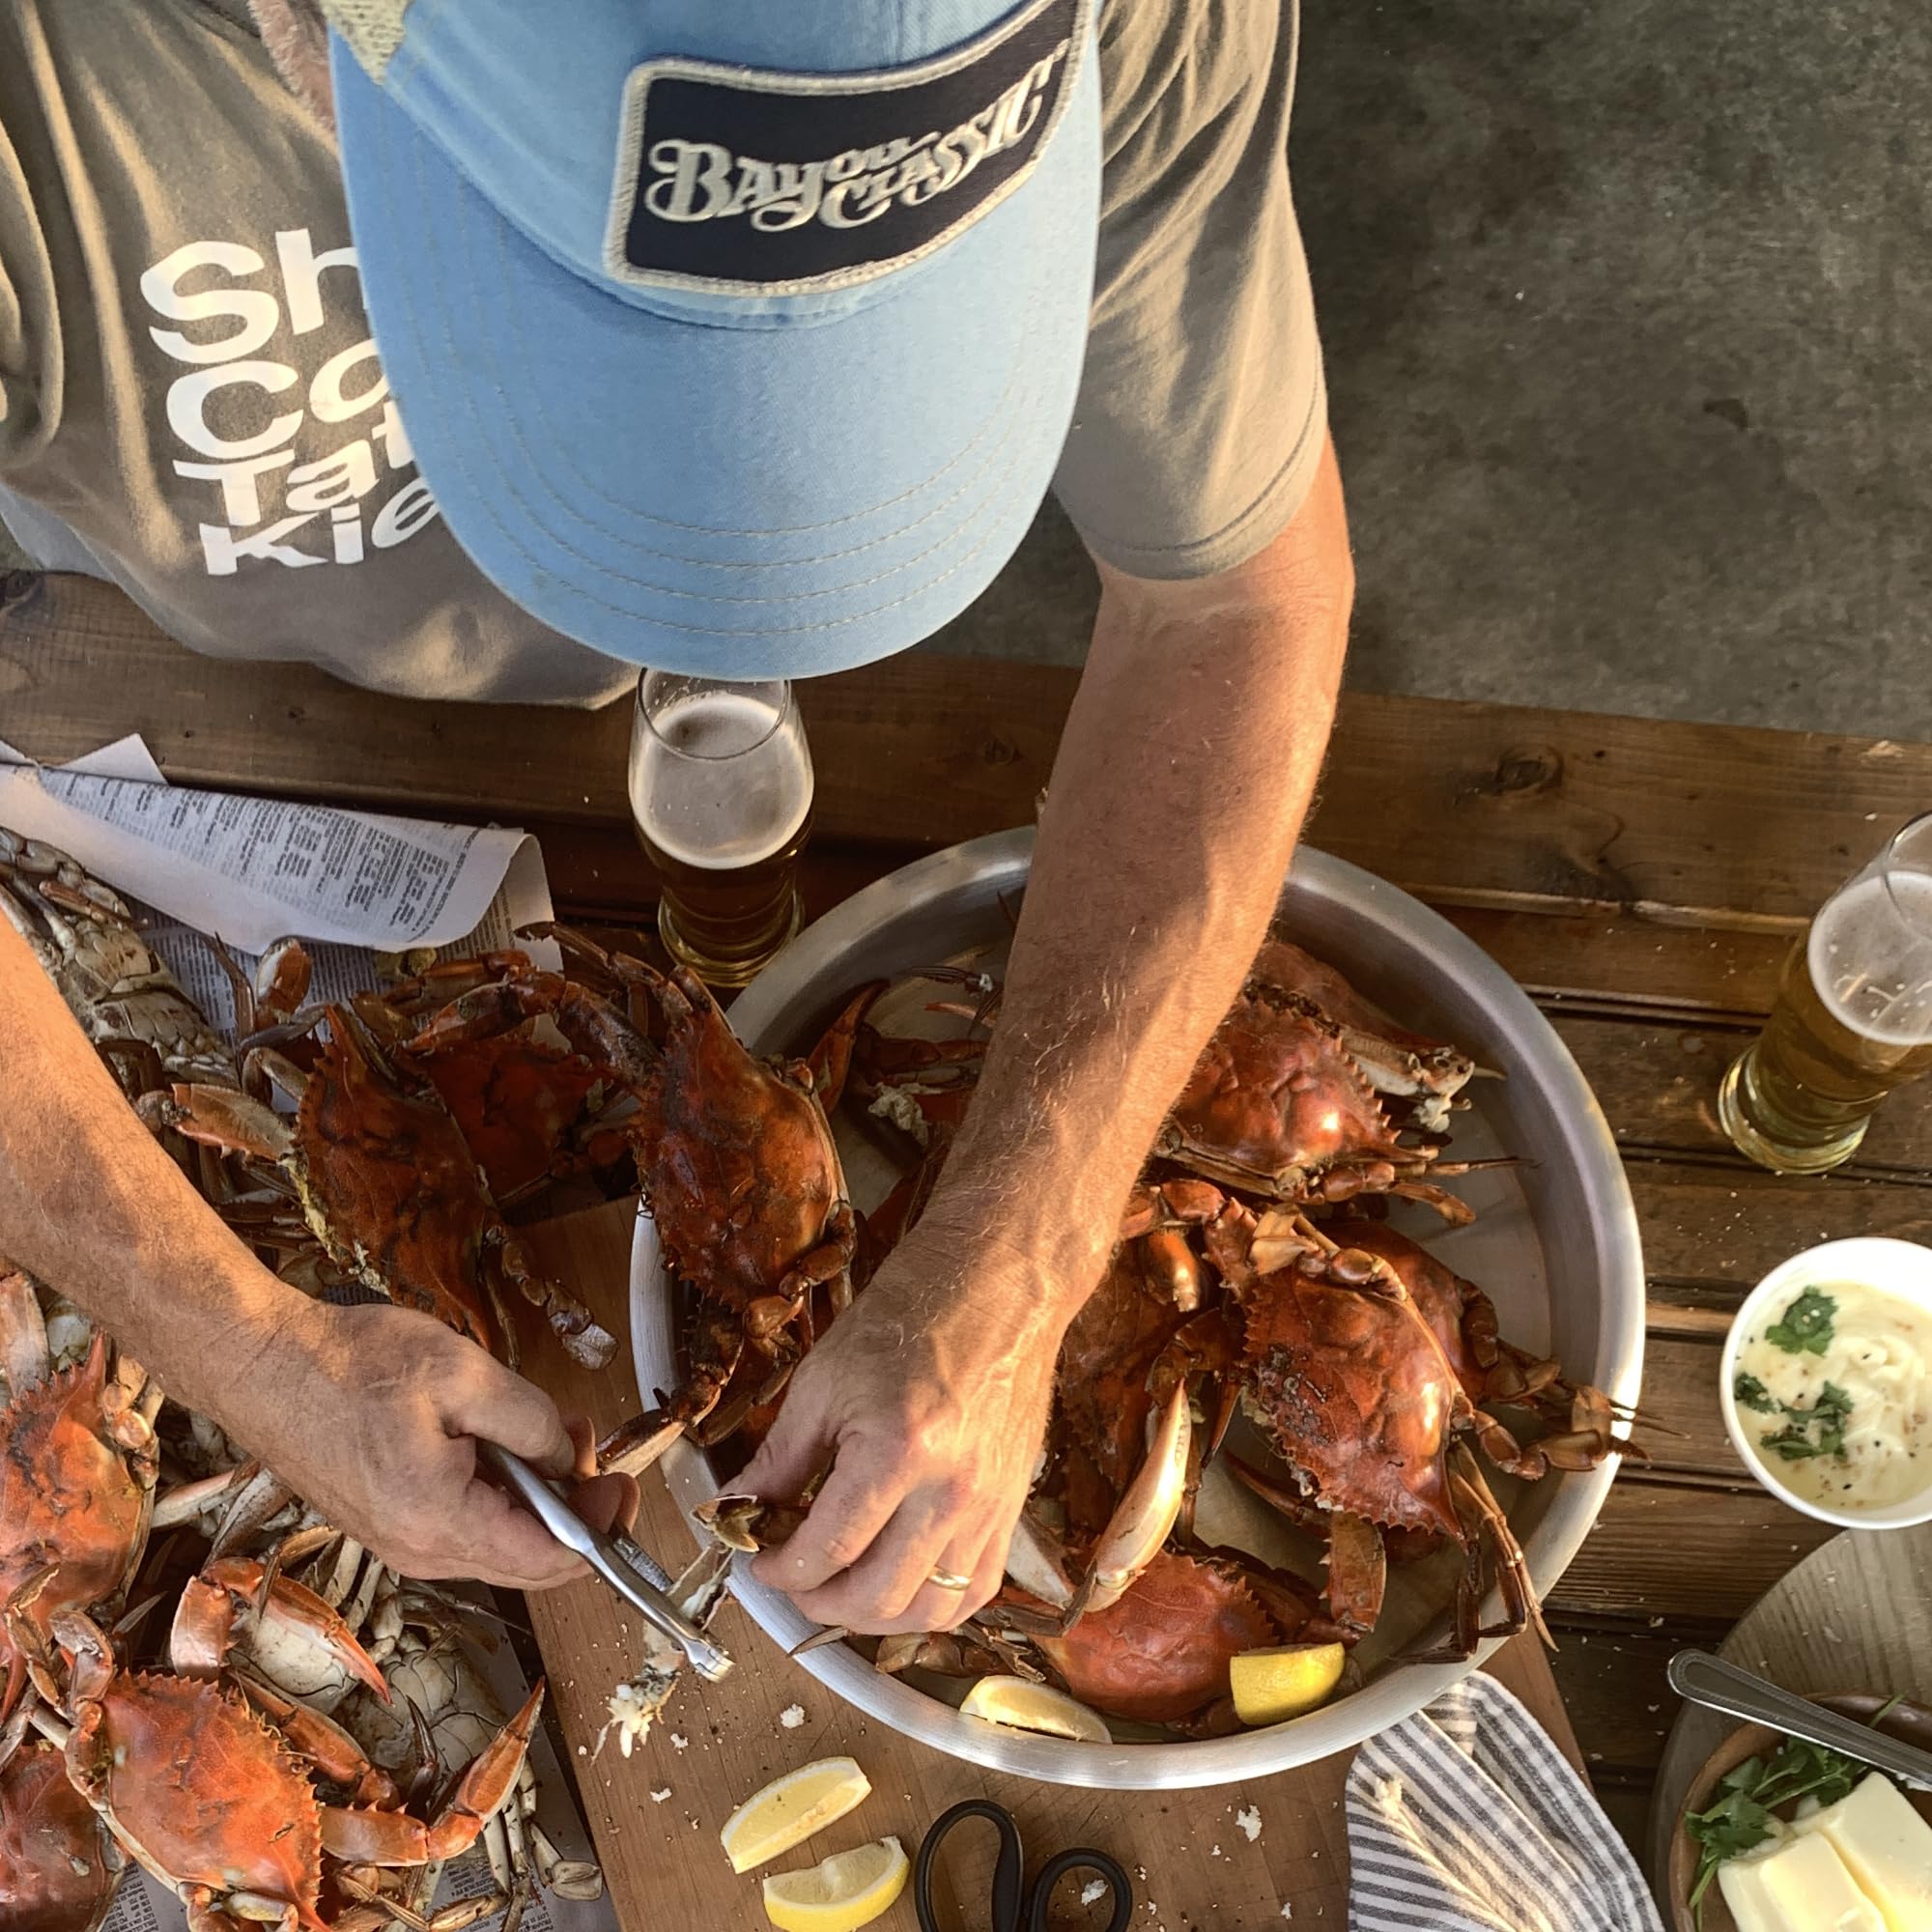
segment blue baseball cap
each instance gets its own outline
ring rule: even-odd
[[[1047,488],[1070,421],[1087,331],[1100,182],[1099,88],[1092,0],[582,0],[555,9],[515,0],[325,0],[348,209],[376,342],[418,463],[453,533],[487,577],[547,625],[617,657],[725,678],[815,674],[866,663],[913,644],[972,603],[1015,549]]]

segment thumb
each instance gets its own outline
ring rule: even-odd
[[[735,1491],[772,1501],[793,1501],[807,1492],[832,1460],[838,1443],[819,1404],[796,1399],[801,1392],[795,1389],[793,1399],[786,1402],[759,1448],[729,1487]]]
[[[494,1441],[551,1476],[572,1476],[577,1460],[576,1446],[554,1404],[542,1390],[498,1363],[472,1343],[457,1341],[469,1358],[463,1374],[451,1378],[444,1387],[441,1418],[448,1433]]]

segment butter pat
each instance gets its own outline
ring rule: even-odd
[[[1761,1871],[1766,1860],[1776,1855],[1777,1845],[1730,1859],[1719,1866],[1717,1875],[1719,1891],[1740,1932],[1786,1932],[1786,1923],[1770,1897]]]
[[[1770,1850],[1728,1861],[1719,1868],[1718,1882],[1741,1932],[1891,1932],[1878,1907],[1861,1890],[1831,1842],[1818,1833],[1788,1837]]]
[[[1879,1906],[1887,1932],[1932,1932],[1932,1830],[1889,1778],[1873,1774],[1865,1777],[1848,1797],[1795,1823],[1794,1833],[1827,1839],[1858,1885]]]

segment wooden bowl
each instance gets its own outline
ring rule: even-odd
[[[1771,1753],[1786,1734],[1767,1725],[1742,1724],[1732,1731],[1704,1763],[1690,1782],[1673,1835],[1668,1871],[1668,1891],[1676,1932],[1698,1932],[1687,1900],[1696,1873],[1700,1849],[1684,1825],[1685,1816],[1706,1808],[1722,1778],[1750,1756]],[[1877,1728],[1904,1743],[1932,1751],[1932,1709],[1901,1700]],[[1809,1700],[1851,1719],[1868,1722],[1889,1699],[1878,1693],[1862,1692],[1812,1693]],[[1714,1878],[1704,1899],[1701,1932],[1738,1932],[1736,1923]],[[1909,1790],[1905,1794],[1928,1822],[1932,1824],[1932,1793]]]

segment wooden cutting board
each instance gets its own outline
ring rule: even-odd
[[[1720,1645],[1719,1655],[1798,1693],[1871,1690],[1932,1705],[1932,1523],[1910,1529],[1843,1532],[1816,1549],[1757,1601]],[[1660,1764],[1650,1817],[1648,1868],[1667,1925],[1672,1903],[1664,1896],[1671,1843],[1690,1782],[1736,1724],[1735,1719],[1688,1703],[1675,1721]]]
[[[1069,1844],[1093,1844],[1117,1856],[1136,1877],[1136,1925],[1150,1932],[1280,1926],[1290,1905],[1295,1928],[1346,1926],[1345,1756],[1239,1785],[1160,1793],[1104,1792],[1034,1783],[972,1767],[865,1719],[777,1650],[734,1602],[722,1610],[715,1630],[738,1662],[721,1686],[687,1679],[664,1725],[627,1761],[614,1746],[593,1756],[609,1692],[633,1662],[632,1614],[599,1583],[589,1581],[530,1598],[531,1620],[623,1932],[659,1927],[754,1927],[766,1924],[756,1877],[732,1875],[716,1836],[729,1811],[769,1778],[818,1757],[851,1754],[874,1785],[867,1804],[781,1863],[797,1867],[867,1839],[895,1833],[911,1854],[929,1823],[962,1796],[993,1796],[1016,1815],[1027,1845],[1029,1868]],[[535,1320],[524,1323],[525,1368],[566,1410],[590,1413],[601,1433],[639,1407],[630,1364],[628,1274],[633,1205],[615,1203],[525,1230],[534,1260],[572,1287],[619,1341],[613,1364],[597,1374],[571,1364]],[[1580,1772],[1581,1760],[1543,1651],[1527,1636],[1506,1645],[1488,1667],[1520,1696]],[[955,1889],[947,1924],[984,1926],[991,1833],[979,1831],[949,1842],[944,1879]],[[696,1548],[663,1484],[646,1478],[639,1541],[673,1568]],[[1098,1927],[1102,1906],[1083,1911],[1069,1883],[1057,1902],[1055,1927]],[[915,1921],[909,1894],[877,1922],[882,1932],[909,1932]],[[1262,1822],[1252,1843],[1235,1814],[1251,1806]],[[805,1721],[788,1729],[779,1714],[796,1704]]]

